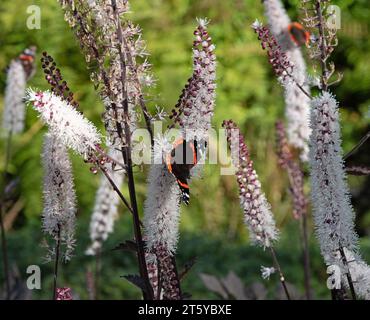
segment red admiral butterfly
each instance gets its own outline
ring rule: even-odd
[[[293,22],[288,25],[288,30],[291,38],[293,42],[297,44],[299,46],[301,46],[305,44],[307,45],[309,42],[310,37],[310,33],[304,29],[304,28],[300,23],[296,22]]]
[[[19,55],[19,59],[26,62],[33,63],[33,62],[35,58],[35,52],[32,50],[27,48]]]
[[[36,51],[36,47],[32,46],[33,47],[27,48],[18,56],[18,58],[21,62],[26,73],[28,78],[32,76],[34,72],[34,63]]]
[[[174,175],[176,179],[182,194],[182,201],[187,205],[189,204],[190,192],[188,182],[190,178],[190,171],[197,163],[199,159],[199,151],[206,147],[206,142],[191,141],[187,141],[181,138],[174,142],[172,151],[166,156],[166,163],[168,171]]]

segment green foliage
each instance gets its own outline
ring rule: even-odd
[[[249,25],[257,18],[264,20],[260,0],[152,0],[132,0],[132,19],[142,27],[158,85],[150,91],[149,104],[153,112],[157,104],[169,110],[173,107],[191,71],[191,48],[195,18],[206,16],[211,19],[209,31],[216,45],[218,89],[214,127],[219,128],[222,120],[231,118],[237,121],[245,135],[264,189],[271,204],[282,235],[277,251],[288,280],[303,293],[303,276],[298,222],[292,220],[291,207],[287,179],[284,172],[279,169],[274,151],[274,122],[284,114],[282,90],[273,75],[265,55]],[[260,279],[260,265],[272,265],[268,252],[250,246],[240,210],[234,177],[219,175],[219,166],[207,166],[201,179],[192,182],[192,198],[190,207],[182,208],[181,235],[178,253],[179,267],[195,255],[199,260],[184,282],[184,291],[191,292],[195,298],[213,298],[199,279],[200,272],[223,276],[233,269],[248,285]],[[37,45],[39,54],[46,50],[54,57],[70,87],[75,93],[85,115],[103,130],[100,116],[103,108],[90,80],[84,59],[72,32],[64,21],[62,11],[55,0],[32,1],[28,0],[2,0],[0,4],[0,70],[4,69],[13,57],[30,44]],[[334,56],[338,70],[344,72],[344,80],[333,89],[341,101],[342,112],[344,149],[348,151],[365,131],[369,119],[363,115],[368,112],[370,101],[370,43],[369,39],[370,9],[366,0],[359,1],[342,0],[334,2],[342,8],[342,28],[339,32],[339,45]],[[10,172],[21,177],[21,198],[25,205],[8,235],[11,261],[16,262],[24,276],[28,264],[40,264],[45,253],[39,245],[42,239],[40,228],[40,215],[42,208],[40,150],[45,130],[38,121],[35,112],[29,109],[27,116],[27,132],[13,140]],[[83,254],[88,244],[88,226],[98,180],[78,157],[72,157],[79,206],[76,256],[61,269],[60,285],[71,287],[83,299],[87,299],[86,270],[94,270],[95,260]],[[139,298],[140,292],[119,276],[136,272],[136,258],[129,253],[111,250],[117,243],[132,237],[131,216],[122,206],[121,217],[115,227],[115,232],[106,242],[103,253],[100,297],[104,299]],[[313,284],[317,297],[328,298],[329,293],[325,285],[325,268],[312,233],[311,246]],[[41,30],[26,29],[26,8],[33,3],[41,7]],[[52,264],[43,264],[42,268],[43,280],[42,290],[34,293],[34,298],[50,298],[52,278]],[[139,203],[141,213],[146,190],[145,172],[135,168]],[[29,84],[34,87],[45,89],[47,85],[38,62],[37,73]],[[359,223],[364,235],[370,226],[369,215],[363,215]],[[296,17],[298,0],[288,0],[287,4],[292,17]],[[0,74],[0,107],[5,86],[5,73]],[[356,178],[350,182],[358,191],[366,181]],[[277,278],[264,282],[270,290],[278,285]],[[363,248],[370,248],[369,239],[363,239]],[[4,163],[3,152],[0,159]],[[1,141],[2,151],[5,144]],[[126,186],[122,191],[127,194]]]

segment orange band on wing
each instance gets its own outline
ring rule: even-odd
[[[292,28],[295,27],[298,29],[303,30],[304,30],[304,28],[300,23],[296,22],[293,22],[288,25],[288,29],[290,32]]]
[[[34,59],[34,57],[33,56],[25,55],[20,55],[20,57],[19,57],[21,60],[28,61],[32,62]]]
[[[174,148],[175,148],[179,145],[180,145],[184,142],[183,138],[180,138],[174,142],[173,147]]]
[[[172,173],[172,167],[171,160],[171,156],[169,153],[166,157],[166,164],[169,172]]]
[[[182,187],[188,189],[189,189],[189,188],[188,184],[184,183],[179,180],[177,180],[178,184]]]
[[[310,32],[306,31],[305,33],[306,43],[307,45],[309,43],[310,37]]]

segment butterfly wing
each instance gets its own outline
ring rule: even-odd
[[[301,24],[297,22],[293,22],[288,26],[288,30],[291,38],[293,42],[294,42],[299,46],[301,46],[309,43],[310,33],[304,29],[304,28]]]
[[[171,152],[167,157],[167,167],[169,171],[174,175],[178,184],[182,194],[182,200],[185,204],[189,204],[190,195],[190,191],[188,181],[190,178],[190,171],[194,166],[197,162],[197,151],[195,146],[193,142],[188,142],[183,139],[181,139],[175,142],[174,147]]]

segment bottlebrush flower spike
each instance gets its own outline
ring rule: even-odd
[[[350,202],[350,194],[348,189],[342,156],[341,139],[338,105],[334,96],[326,91],[319,96],[313,99],[311,106],[311,121],[312,131],[310,142],[311,191],[316,232],[320,245],[321,251],[327,265],[336,265],[341,269],[342,281],[348,288],[348,280],[345,274],[350,273],[356,294],[365,299],[370,299],[369,285],[370,281],[370,267],[363,262],[358,252],[358,238],[354,226],[355,214]],[[343,260],[343,256],[340,252],[342,248],[346,259],[346,264]]]
[[[179,236],[179,230],[180,210],[179,206],[180,200],[180,191],[176,179],[168,170],[166,166],[163,162],[164,157],[172,150],[172,145],[163,137],[159,137],[154,140],[153,157],[153,161],[148,178],[148,195],[144,205],[144,217],[143,221],[144,229],[144,237],[146,246],[147,258],[147,264],[150,271],[150,277],[156,299],[180,299],[181,296],[180,285],[176,271],[174,256],[176,249]],[[158,284],[160,280],[161,289],[158,296]],[[159,266],[160,274],[158,277],[158,267]]]
[[[328,264],[334,264],[335,260],[335,252],[341,247],[345,248],[353,252],[357,252],[358,244],[358,238],[354,228],[354,224],[355,214],[351,205],[348,187],[346,181],[346,177],[343,166],[339,119],[338,106],[334,97],[329,92],[324,92],[320,95],[312,100],[311,123],[312,128],[310,156],[312,199],[317,234],[321,247],[322,254]]]
[[[112,231],[113,232],[114,223],[118,215],[119,196],[113,189],[110,183],[106,177],[102,176],[100,180],[100,185],[97,191],[94,208],[90,224],[90,238],[92,243],[86,251],[86,254],[91,255],[96,255],[100,250],[104,242]],[[123,182],[124,176],[124,172],[120,170],[107,169],[109,175],[118,188],[120,188]],[[108,156],[114,159],[118,159],[121,153],[117,151],[112,147],[110,147]]]
[[[50,235],[54,240],[60,239],[65,248],[65,260],[69,260],[75,244],[74,236],[75,226],[76,200],[71,165],[66,148],[55,135],[51,133],[46,133],[43,149],[42,159],[44,170],[44,186],[43,190],[44,200],[44,206],[42,218],[43,230],[46,234]]]
[[[54,134],[65,145],[84,157],[85,159],[95,151],[97,147],[101,142],[101,137],[96,127],[71,105],[60,97],[48,91],[35,91],[29,88],[26,95],[26,100],[31,103],[34,109],[39,112],[39,116],[49,127],[50,132]]]
[[[154,162],[151,166],[148,178],[148,195],[144,205],[144,217],[143,221],[144,227],[144,235],[146,239],[146,248],[148,252],[154,252],[158,246],[163,246],[171,256],[175,253],[178,240],[178,226],[180,217],[179,208],[179,202],[180,192],[175,178],[167,169],[163,161],[163,157],[171,151],[172,147],[165,138],[157,138],[154,143],[153,158]]]
[[[187,141],[196,138],[205,141],[208,137],[208,131],[211,127],[211,123],[215,102],[216,76],[216,57],[214,52],[215,48],[207,30],[208,21],[205,19],[198,19],[198,26],[194,32],[195,38],[193,45],[193,73],[191,77],[183,90],[181,95],[175,107],[179,110],[174,109],[170,118],[174,118],[174,122],[180,124],[186,136]]]
[[[282,122],[278,121],[276,124],[277,148],[277,154],[279,159],[279,163],[287,172],[290,183],[290,190],[292,195],[293,201],[293,215],[295,219],[299,219],[303,215],[307,214],[307,204],[308,202],[304,193],[304,176],[302,171],[298,163],[294,159],[287,140],[284,126]]]
[[[3,117],[3,129],[8,133],[15,133],[13,134],[21,133],[24,129],[25,108],[24,104],[23,99],[25,93],[26,83],[26,74],[23,68],[21,61],[15,60],[11,62],[7,75],[7,82],[6,84],[5,95]]]
[[[223,122],[223,126],[226,130],[226,135],[230,148],[232,161],[237,170],[236,175],[239,186],[240,198],[240,202],[245,215],[245,222],[250,232],[252,242],[263,247],[270,247],[274,241],[278,239],[278,232],[276,228],[274,219],[270,209],[270,206],[266,199],[264,194],[261,189],[261,185],[258,179],[258,176],[253,168],[253,162],[250,158],[249,152],[245,143],[244,139],[235,123],[231,120]]]
[[[36,51],[36,47],[31,47],[26,49],[15,59],[11,62],[7,72],[7,77],[5,93],[3,117],[3,128],[6,133],[16,134],[23,132],[24,128],[25,112],[25,107],[23,99],[25,94],[26,82],[34,75],[34,58]]]

